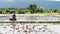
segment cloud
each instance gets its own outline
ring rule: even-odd
[[[0,2],[12,2],[16,0],[14,0],[0,0]]]
[[[56,0],[56,1],[60,1],[60,0]]]
[[[21,2],[30,1],[30,2],[33,1],[41,1],[39,0],[17,0]]]
[[[8,0],[6,1],[12,2],[15,0]]]
[[[46,0],[49,1],[60,1],[60,0]]]
[[[39,1],[41,0],[39,0],[0,0],[0,1],[5,2],[12,2],[17,1],[15,2],[19,1],[22,2],[31,1],[29,2],[36,1],[34,2]]]

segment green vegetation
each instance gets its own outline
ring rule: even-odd
[[[14,13],[19,14],[51,14],[56,13],[56,14],[60,13],[60,10],[53,9],[49,8],[51,9],[45,9],[41,7],[38,7],[38,9],[36,4],[31,4],[26,8],[0,8],[0,14],[10,14]]]

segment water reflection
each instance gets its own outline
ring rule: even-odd
[[[60,20],[60,17],[53,15],[17,15],[16,19],[19,20],[43,20],[41,21],[48,20]],[[8,16],[0,16],[0,21],[9,20],[11,16],[7,15]]]
[[[25,23],[27,24],[23,23],[0,23],[0,33],[5,34],[60,34],[60,30],[59,32],[60,28],[60,23],[59,25],[57,24],[53,25],[55,24],[48,23],[44,23],[46,24],[42,23],[37,24],[31,23]]]

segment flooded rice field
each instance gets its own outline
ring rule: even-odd
[[[37,21],[35,20],[40,21],[60,21],[60,14],[47,15],[43,14],[16,14],[16,17],[17,21],[35,21],[33,20]],[[9,20],[12,16],[14,14],[0,14],[0,21],[9,21]]]
[[[11,21],[9,19],[11,18],[12,14],[0,14],[0,22],[4,22],[4,23],[0,23],[0,34],[60,34],[60,24],[47,23],[5,23],[5,22],[9,21],[7,22]],[[16,17],[17,21],[60,21],[60,14],[58,15],[55,14],[54,16],[54,14],[52,15],[38,14],[16,14]]]
[[[60,34],[60,24],[47,23],[0,23],[0,34]]]

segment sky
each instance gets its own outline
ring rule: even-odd
[[[60,9],[59,6],[60,8],[60,0],[0,0],[0,8],[23,8],[28,7],[29,4],[37,4],[39,8],[40,5],[41,6],[45,8],[53,8]]]
[[[24,2],[25,1],[42,1],[40,0],[0,0],[2,2],[11,2],[20,1]],[[60,0],[43,0],[46,1],[60,1]]]

